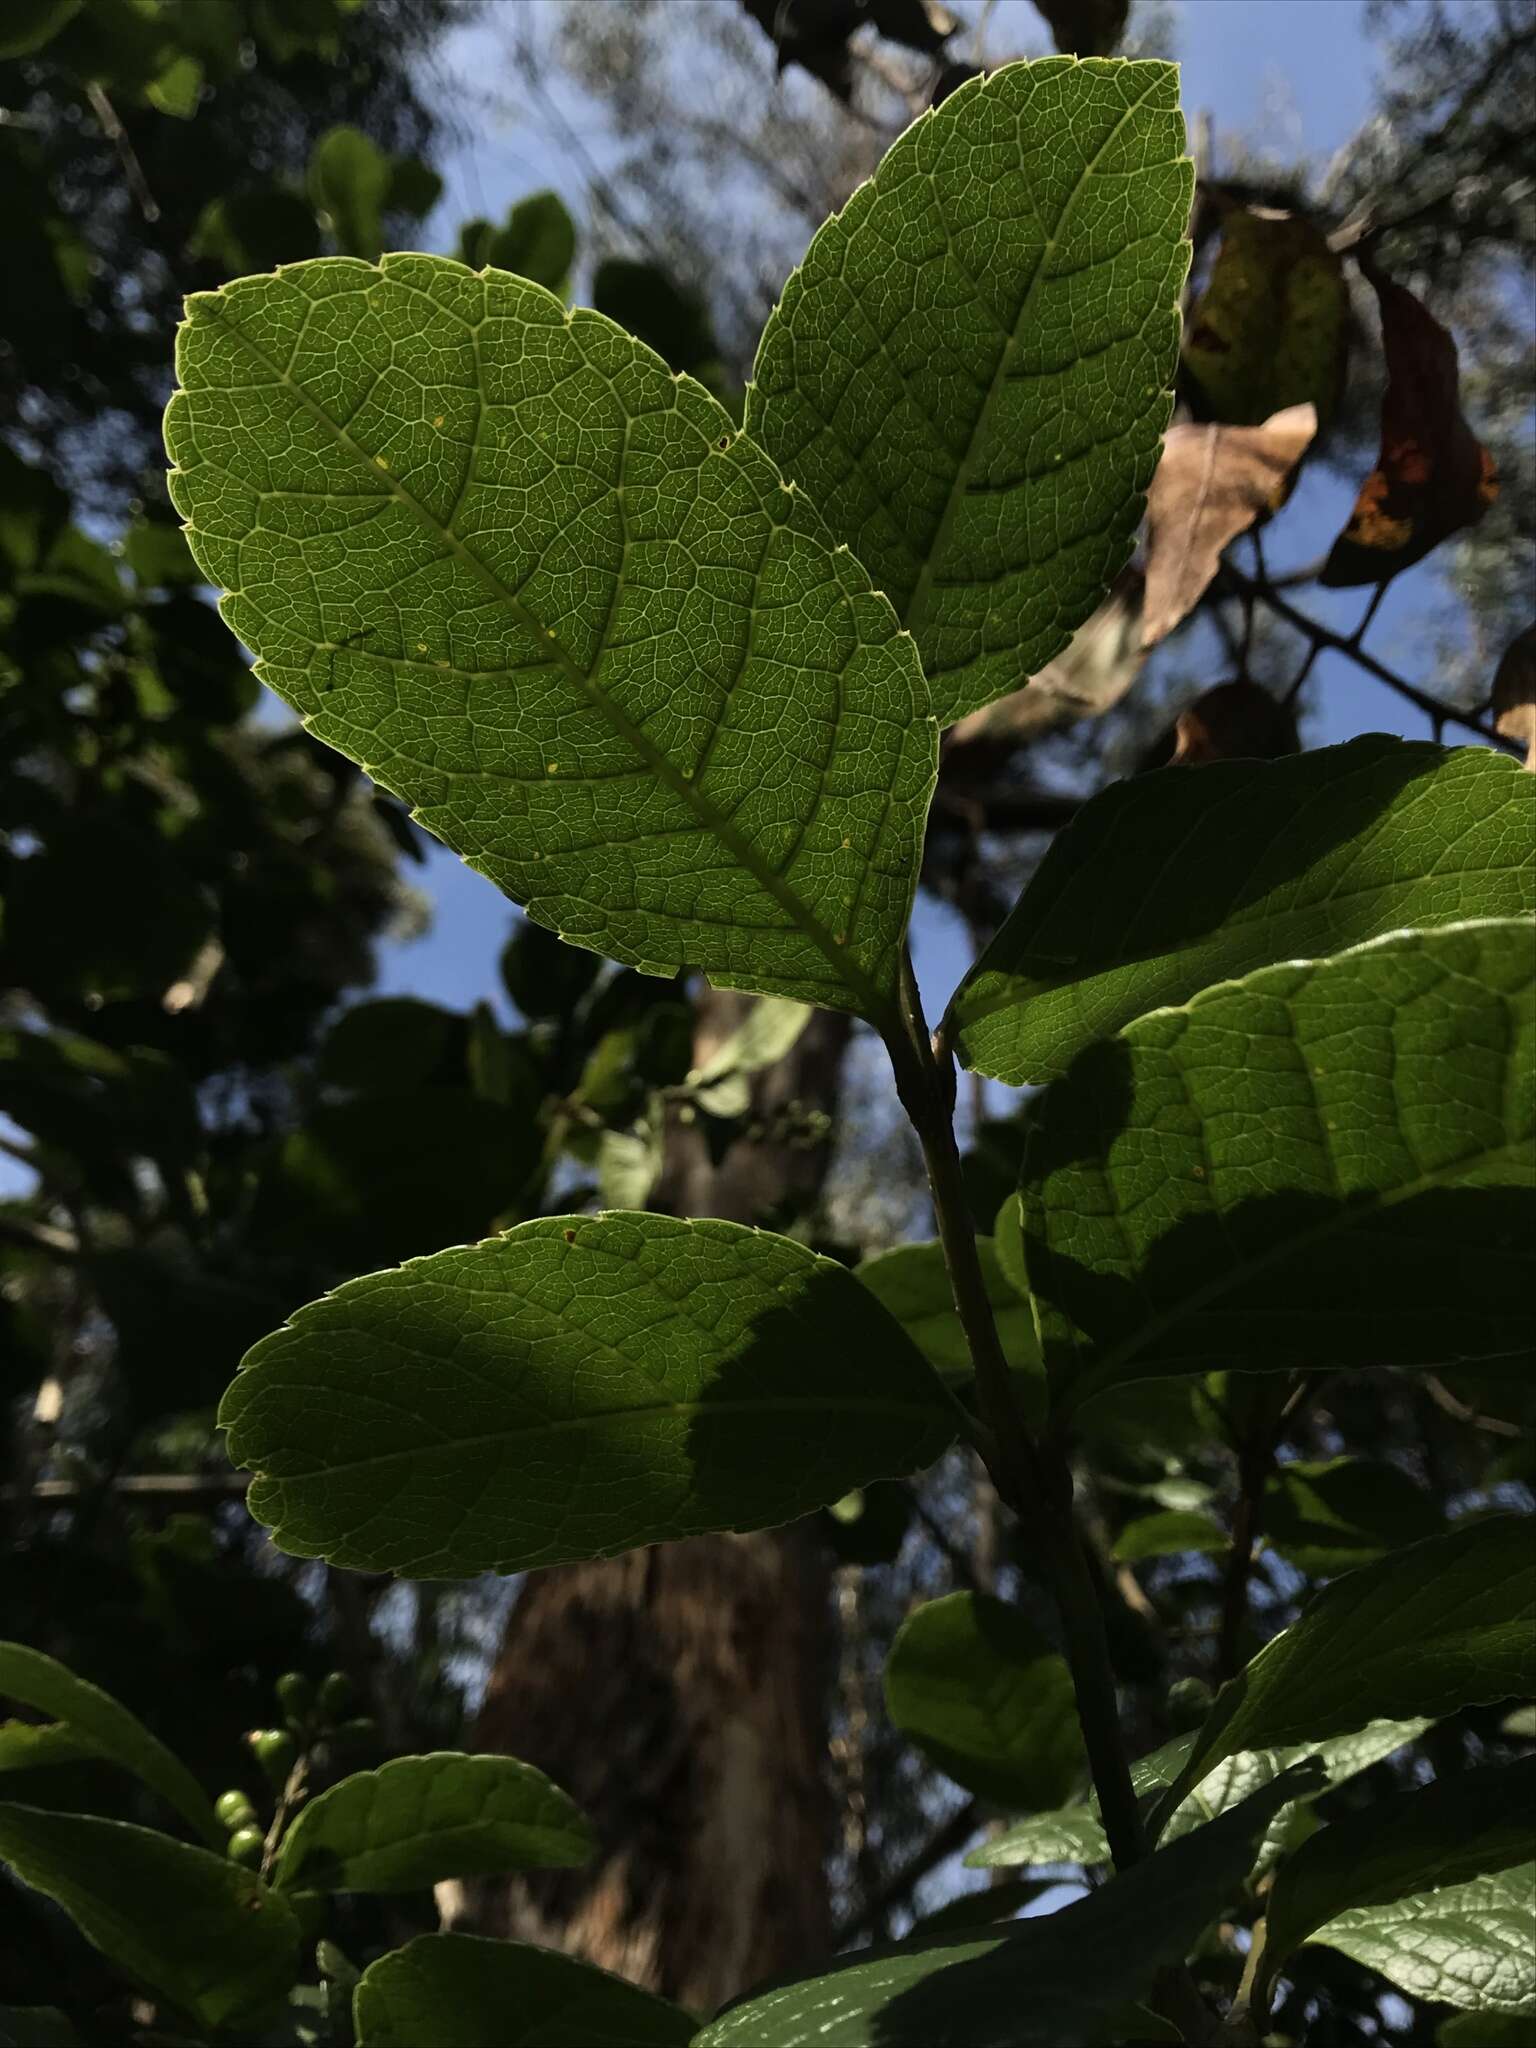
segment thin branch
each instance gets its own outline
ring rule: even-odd
[[[1319,647],[1343,653],[1367,672],[1413,704],[1428,717],[1472,731],[1505,751],[1517,750],[1485,720],[1472,713],[1447,704],[1422,691],[1356,644],[1355,635],[1344,635],[1294,607],[1273,588],[1262,584],[1227,561],[1221,571],[1240,593],[1249,592],[1298,631],[1310,637]]]
[[[86,84],[85,94],[103,134],[116,150],[126,183],[146,223],[153,224],[159,220],[161,211],[149,187],[139,159],[108,95],[97,82]]]

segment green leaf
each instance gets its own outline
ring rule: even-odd
[[[967,1866],[984,1868],[1068,1864],[1093,1865],[1110,1861],[1108,1843],[1099,1820],[1087,1806],[1076,1806],[1030,1816],[970,1851],[964,1859]]]
[[[457,1078],[445,1070],[445,1063],[462,1053],[463,1019],[435,1004],[408,997],[391,997],[357,1004],[345,1011],[329,1031],[321,1048],[317,1075],[324,1084],[367,1093],[414,1090],[434,1079]]]
[[[717,403],[595,312],[571,312],[529,282],[427,256],[392,256],[377,267],[327,260],[189,298],[167,426],[172,491],[203,573],[226,590],[224,617],[260,658],[260,673],[317,736],[347,753],[535,918],[579,944],[660,975],[687,964],[723,984],[888,1018],[937,759],[916,652],[862,570]]]
[[[902,1245],[864,1260],[856,1270],[857,1279],[886,1306],[941,1376],[953,1380],[969,1378],[974,1368],[957,1312],[941,1245],[936,1242]],[[1018,1373],[1038,1381],[1042,1370],[1031,1308],[1006,1279],[992,1239],[979,1236],[977,1247],[994,1321],[1008,1362]]]
[[[564,294],[576,250],[576,229],[568,211],[556,193],[544,189],[513,205],[504,228],[490,233],[479,261],[522,276],[557,294]]]
[[[1342,1457],[1323,1461],[1299,1461],[1283,1465],[1270,1476],[1265,1489],[1262,1530],[1269,1545],[1300,1570],[1314,1576],[1330,1575],[1373,1561],[1400,1546],[1440,1532],[1445,1522],[1437,1502],[1395,1465]]]
[[[897,1631],[885,1668],[885,1697],[891,1719],[954,1781],[996,1804],[1041,1808],[1057,1806],[1075,1785],[1085,1761],[1070,1674],[1063,1658],[1050,1650],[1016,1608],[984,1594],[961,1592],[918,1606]]]
[[[1170,1842],[1222,1815],[1287,1771],[1315,1762],[1317,1769],[1308,1786],[1271,1821],[1259,1854],[1260,1868],[1274,1860],[1282,1833],[1300,1803],[1309,1802],[1398,1751],[1431,1725],[1426,1718],[1401,1721],[1375,1721],[1356,1732],[1329,1740],[1240,1753],[1225,1760],[1186,1793],[1162,1834]],[[1089,1865],[1109,1862],[1110,1852],[1094,1803],[1031,1817],[973,1851],[965,1861],[980,1868],[1067,1862]],[[1193,1736],[1180,1736],[1131,1764],[1132,1783],[1141,1797],[1178,1780],[1193,1748]]]
[[[51,41],[80,9],[84,0],[9,0],[4,26],[0,30],[0,58],[9,59],[30,55]]]
[[[1529,1860],[1536,1833],[1536,1758],[1523,1762],[1454,1774],[1426,1788],[1397,1793],[1324,1828],[1281,1864],[1268,1901],[1264,1977],[1268,1982],[1292,1952],[1346,1912],[1394,1906],[1401,1901],[1496,1873]]]
[[[381,213],[388,194],[391,175],[390,159],[362,132],[351,126],[337,126],[322,134],[311,153],[308,169],[309,192],[317,209],[326,215],[343,255],[373,261],[382,249]]]
[[[375,1962],[364,1972],[353,1996],[358,2048],[689,2048],[696,2022],[680,2009],[604,1971],[552,1950],[457,1934],[424,1934]]]
[[[575,1804],[539,1771],[510,1757],[445,1753],[400,1757],[375,1770],[351,1775],[303,1808],[284,1838],[272,1882],[289,1890],[396,1892],[428,1887],[445,1878],[488,1875],[540,1867],[571,1867],[587,1861],[595,1846],[589,1825]]]
[[[1437,2048],[1530,2048],[1530,2030],[1527,2020],[1515,2015],[1470,2012],[1457,2015],[1443,2022],[1436,2033]]]
[[[1192,179],[1172,63],[1046,60],[975,77],[908,129],[842,211],[821,228],[765,328],[748,397],[747,425],[785,472],[809,492],[915,634],[942,724],[1019,688],[1066,646],[1128,558],[1171,408]]]
[[[1513,761],[1481,747],[1451,750],[1374,735],[1277,761],[1212,762],[1197,776],[1172,768],[1112,786],[1089,802],[1054,840],[1020,901],[956,994],[942,1028],[966,1066],[1014,1084],[1054,1079],[1085,1048],[1155,1008],[1185,1001],[1209,985],[1271,963],[1333,952],[1398,929],[1536,911],[1536,877],[1529,854],[1536,825],[1536,785]]]
[[[1312,1597],[1296,1624],[1271,1640],[1238,1677],[1223,1686],[1160,1810],[1166,1816],[1217,1764],[1241,1751],[1312,1741],[1360,1728],[1370,1717],[1437,1717],[1463,1706],[1528,1695],[1536,1686],[1536,1543],[1530,1518],[1505,1515],[1466,1523],[1335,1580]]]
[[[702,1065],[688,1072],[686,1085],[701,1109],[719,1118],[744,1116],[751,1104],[750,1077],[784,1058],[798,1040],[812,1014],[805,1006],[767,997],[753,1005],[740,1027],[730,1034]]]
[[[1052,1888],[1053,1879],[1026,1878],[983,1883],[978,1889],[959,1894],[934,1911],[923,1915],[909,1931],[909,1938],[926,1938],[959,1930],[993,1925],[1012,1918]]]
[[[285,1137],[259,1187],[254,1223],[264,1239],[287,1250],[317,1252],[344,1270],[353,1271],[481,1237],[506,1213],[518,1214],[526,1184],[540,1161],[541,1133],[525,1113],[480,1098],[466,1087],[406,1085],[394,1091],[319,1106],[301,1128]]]
[[[1057,1406],[1070,1410],[1121,1382],[1241,1364],[1243,1371],[1439,1365],[1526,1353],[1536,1264],[1536,1093],[1536,938],[1527,922],[1492,921],[1395,936],[1323,961],[1287,963],[1208,991],[1182,1009],[1160,1011],[1083,1054],[1032,1106],[1022,1177],[1026,1261]]]
[[[706,309],[696,294],[682,289],[655,264],[609,257],[597,267],[592,283],[592,304],[657,352],[672,369],[696,375],[718,359],[720,353]]]
[[[1120,1563],[1137,1563],[1160,1557],[1189,1553],[1213,1554],[1226,1550],[1229,1540],[1227,1532],[1210,1517],[1195,1511],[1174,1509],[1139,1517],[1124,1526],[1114,1541],[1113,1558]]]
[[[34,1724],[12,1719],[0,1722],[0,1774],[99,1759],[101,1753],[90,1743],[61,1722]]]
[[[210,1802],[189,1770],[121,1703],[44,1653],[18,1643],[0,1641],[0,1694],[46,1713],[65,1725],[67,1734],[88,1745],[91,1753],[125,1768],[158,1793],[210,1844],[221,1848],[226,1837]]]
[[[616,1214],[538,1219],[495,1239],[355,1280],[305,1309],[251,1352],[220,1410],[233,1461],[257,1471],[247,1502],[288,1553],[429,1578],[526,1569],[714,1530],[745,1530],[786,1523],[874,1478],[899,1475],[933,1461],[953,1437],[952,1408],[938,1380],[893,1322],[844,1268],[786,1239],[726,1222]]]
[[[1413,1998],[1479,2011],[1518,2015],[1527,2026],[1536,2012],[1536,1863],[1530,1863],[1381,1906],[1356,1908],[1343,1913],[1311,1937],[1375,1971]],[[1503,2035],[1480,2031],[1460,2037],[1483,2048],[1494,2048]]]
[[[174,2001],[204,2025],[215,2027],[262,2008],[286,1991],[298,1967],[298,1925],[288,1902],[230,1860],[129,1823],[0,1803],[0,1857],[23,1881],[60,1904],[90,1942],[112,1961]]]
[[[189,256],[219,264],[226,275],[314,258],[319,254],[320,236],[314,208],[297,194],[274,184],[216,196],[203,208],[187,248]]]
[[[1300,1788],[1282,1778],[1235,1811],[1116,1877],[1085,1898],[1050,1916],[1025,1920],[1000,1935],[919,1940],[849,1956],[826,1975],[780,1986],[728,2009],[698,2035],[693,2048],[913,2048],[1103,2048],[1109,2019],[1146,1994],[1159,1968],[1182,1959],[1243,1884],[1256,1843],[1274,1812]]]
[[[79,2037],[65,2014],[57,2008],[42,2006],[20,2007],[0,2005],[0,2048],[78,2048]]]

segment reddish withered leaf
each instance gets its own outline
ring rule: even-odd
[[[1536,773],[1536,623],[1516,637],[1505,651],[1497,670],[1492,695],[1491,707],[1497,729],[1502,736],[1526,745],[1526,768]]]
[[[1148,498],[1148,538],[1142,645],[1148,648],[1166,636],[1194,607],[1216,574],[1223,550],[1262,516],[1278,509],[1288,497],[1296,467],[1316,432],[1317,414],[1311,402],[1287,407],[1255,427],[1183,423],[1170,428]]]
[[[1471,430],[1460,409],[1458,356],[1454,339],[1407,289],[1362,260],[1361,268],[1374,287],[1380,303],[1388,382],[1383,403],[1381,445],[1377,465],[1363,486],[1347,526],[1334,544],[1320,581],[1336,587],[1382,583],[1419,561],[1447,536],[1477,523],[1498,495],[1495,464]]]

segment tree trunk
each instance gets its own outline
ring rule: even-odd
[[[812,1527],[739,1536],[705,1537],[529,1575],[509,1618],[473,1743],[476,1748],[516,1755],[549,1773],[593,1819],[599,1854],[583,1869],[438,1889],[447,1925],[564,1948],[705,2015],[760,1978],[824,1957],[831,1937],[826,1872],[830,1840],[826,1715],[834,1652],[828,1556]],[[749,1131],[714,1164],[699,1126],[676,1123],[654,1207],[752,1222],[787,1219],[812,1207],[824,1178],[848,1020],[818,1012],[787,1059],[755,1079]],[[744,998],[710,991],[699,1004],[695,1057],[700,1064],[742,1019]]]

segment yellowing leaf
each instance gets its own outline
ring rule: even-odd
[[[1321,429],[1331,422],[1342,383],[1349,311],[1340,261],[1316,226],[1302,216],[1265,209],[1230,206],[1223,216],[1221,243],[1206,288],[1191,315],[1183,349],[1184,362],[1212,416],[1228,424],[1257,426],[1285,408],[1312,403]]]

